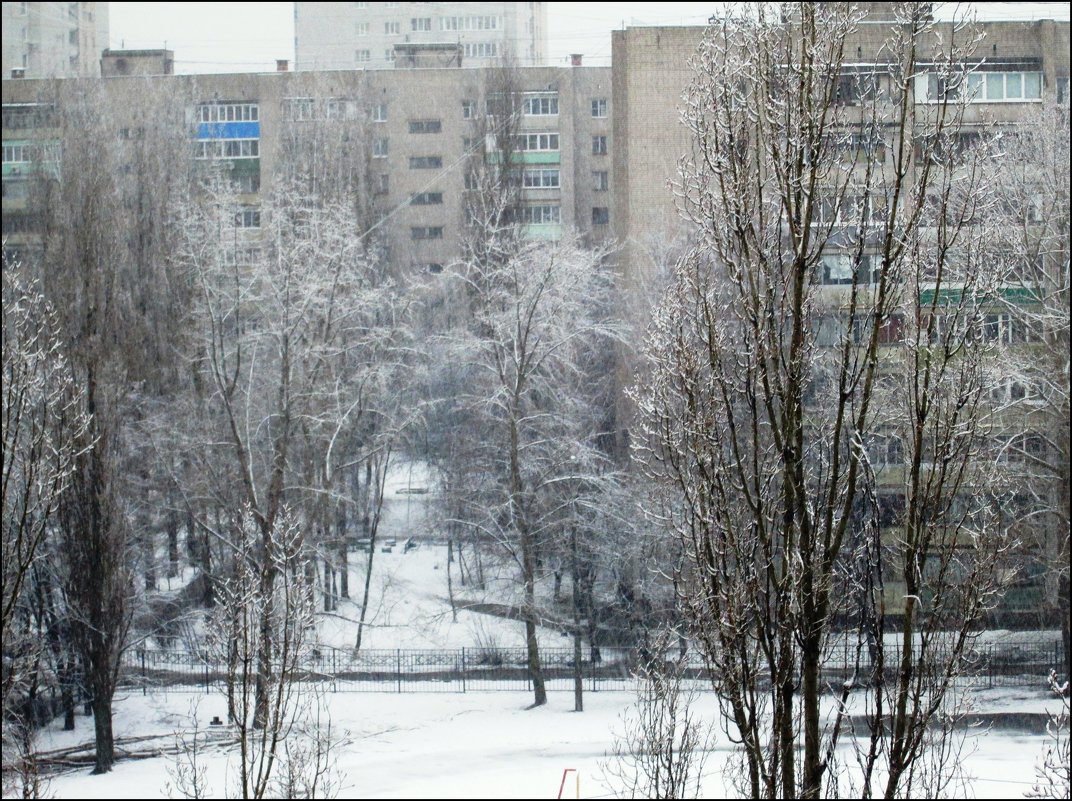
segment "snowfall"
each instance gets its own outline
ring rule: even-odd
[[[385,682],[382,692],[348,692],[343,683],[317,685],[310,695],[323,731],[330,720],[331,759],[338,797],[407,798],[598,798],[622,795],[622,765],[613,758],[616,739],[627,727],[637,693],[621,689],[584,692],[584,712],[574,712],[573,693],[565,690],[551,691],[548,705],[531,709],[532,695],[519,690],[454,692],[398,692],[394,682]],[[396,542],[390,553],[376,547],[368,627],[361,648],[513,647],[523,645],[523,627],[519,622],[463,610],[452,616],[447,597],[447,548],[435,542],[429,523],[430,496],[423,491],[429,478],[420,471],[405,470],[392,476],[380,543]],[[210,726],[213,716],[226,720],[226,700],[218,691],[175,686],[120,691],[113,711],[119,758],[111,773],[93,777],[86,766],[50,775],[45,793],[55,798],[181,798],[175,771],[183,759],[174,752],[198,730],[207,743],[200,752],[210,798],[235,797],[237,754],[227,739],[227,726]],[[1003,798],[1024,796],[1035,785],[1035,770],[1049,741],[1038,725],[1006,729],[992,723],[962,729],[963,776],[945,791],[951,797]],[[1060,705],[1040,675],[1037,687],[976,689],[963,694],[977,714],[1056,712]],[[724,771],[733,746],[719,724],[717,702],[711,692],[699,692],[693,701],[715,733],[704,766],[701,795],[717,798],[735,794]],[[357,614],[354,602],[344,602],[320,621],[319,637],[324,645],[353,647]],[[60,719],[39,734],[37,750],[47,752],[93,742],[93,718],[78,716],[76,731],[63,731]],[[497,586],[492,575],[481,598],[473,598],[471,587],[459,588],[455,565],[454,588],[471,600],[509,601],[508,576]],[[359,599],[365,565],[357,556],[351,566],[350,595]],[[569,646],[558,631],[544,630],[540,634],[543,647]],[[851,767],[854,755],[844,746],[840,760]],[[417,547],[406,550],[401,543],[412,537]]]

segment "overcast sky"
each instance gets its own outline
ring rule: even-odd
[[[244,3],[210,2],[159,3],[137,2],[111,2],[110,7],[110,47],[134,49],[169,47],[175,52],[177,72],[229,72],[274,70],[276,58],[294,59],[293,2]],[[718,4],[687,2],[660,2],[578,3],[552,2],[548,4],[549,51],[552,64],[565,64],[570,53],[582,52],[588,65],[608,65],[610,57],[610,31],[624,26],[651,25],[703,24]],[[976,3],[981,19],[1069,19],[1069,3]]]

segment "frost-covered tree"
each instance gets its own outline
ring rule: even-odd
[[[1042,568],[1044,580],[1041,609],[1050,614],[1056,609],[1062,624],[1066,678],[1070,671],[1069,607],[1070,455],[1069,310],[1070,298],[1069,275],[1069,115],[1067,107],[1047,102],[1006,131],[994,145],[994,156],[989,165],[991,185],[1001,188],[993,229],[1010,286],[1017,290],[1007,294],[1003,306],[989,310],[982,333],[1003,352],[992,382],[992,405],[997,442],[1005,459],[1013,464],[1019,481],[1017,511],[1024,515],[1021,528],[1026,564],[1021,567],[1028,581],[1037,581],[1032,566]]]
[[[610,316],[611,278],[599,255],[566,242],[518,241],[509,251],[492,246],[499,255],[486,261],[474,259],[461,263],[449,276],[451,296],[466,321],[448,337],[448,357],[465,376],[455,403],[467,421],[463,452],[468,466],[464,484],[452,488],[460,520],[478,534],[481,541],[504,548],[519,570],[529,667],[537,705],[547,702],[535,631],[541,620],[536,588],[548,558],[575,522],[573,502],[599,480],[600,465],[606,464],[599,437],[605,428],[605,409],[600,409],[599,377],[589,372],[591,354],[608,349],[618,334]]]
[[[64,356],[54,313],[37,288],[19,278],[19,265],[5,259],[3,279],[3,349],[2,397],[3,469],[2,490],[3,512],[2,539],[3,743],[6,764],[11,758],[24,782],[32,785],[36,774],[32,752],[33,729],[40,724],[33,698],[42,687],[41,665],[50,663],[50,653],[39,614],[42,575],[48,572],[49,542],[56,528],[59,504],[78,462],[77,448],[86,441],[87,420],[79,412],[73,377]]]
[[[680,203],[697,243],[679,263],[656,313],[646,351],[651,382],[637,391],[641,422],[640,453],[666,492],[666,510],[683,555],[679,587],[692,632],[709,666],[740,759],[741,792],[752,797],[820,797],[847,791],[838,744],[848,735],[858,772],[850,791],[864,798],[940,791],[951,767],[920,757],[942,755],[947,729],[931,730],[954,678],[964,671],[974,634],[1000,595],[1009,536],[1001,510],[1007,485],[991,446],[984,405],[992,346],[980,336],[981,320],[1003,291],[990,231],[978,224],[995,205],[981,166],[986,154],[967,135],[969,62],[979,37],[970,26],[934,23],[928,4],[895,4],[884,24],[880,63],[852,63],[857,41],[881,29],[867,20],[869,6],[809,4],[731,9],[710,27],[693,59],[695,77],[685,93],[683,119],[693,146],[681,164]],[[838,685],[833,714],[825,712],[826,662],[835,644],[855,654],[856,672]],[[867,720],[849,733],[848,711]]]
[[[228,555],[233,546],[228,531],[240,510],[246,509],[261,531],[264,596],[270,598],[279,574],[272,566],[276,527],[286,504],[294,507],[310,544],[323,518],[322,495],[334,502],[346,499],[346,486],[335,483],[336,476],[373,451],[383,450],[393,423],[387,410],[403,332],[401,302],[381,263],[366,254],[357,221],[349,208],[282,188],[256,208],[240,206],[232,194],[209,185],[200,200],[186,208],[179,257],[198,293],[192,325],[197,344],[195,389],[207,404],[204,435],[185,444],[205,481],[189,487],[190,494],[203,493],[211,500],[202,507],[220,509],[223,526],[206,517],[197,522]],[[266,715],[273,645],[266,613],[258,708]]]
[[[111,728],[111,702],[133,608],[135,566],[151,548],[151,530],[136,523],[132,475],[152,469],[152,464],[137,464],[128,437],[148,400],[158,399],[174,386],[176,360],[172,358],[180,334],[185,295],[170,271],[175,198],[186,189],[188,146],[180,126],[165,125],[179,111],[168,91],[152,92],[140,81],[113,83],[55,82],[42,90],[53,105],[54,139],[44,143],[31,177],[26,203],[40,225],[38,246],[26,249],[25,270],[36,279],[55,311],[63,350],[74,382],[73,403],[88,424],[78,446],[76,464],[60,500],[55,573],[41,575],[45,596],[64,590],[51,618],[65,628],[48,632],[49,640],[68,639],[79,653],[85,690],[93,702],[97,748],[96,772],[109,771],[114,757]]]

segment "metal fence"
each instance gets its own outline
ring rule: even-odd
[[[457,692],[503,690],[532,690],[525,648],[491,648],[362,650],[356,654],[350,649],[319,647],[310,649],[293,679],[324,683],[330,692]],[[978,644],[965,655],[961,671],[983,686],[1044,686],[1050,670],[1063,664],[1060,637],[1006,643],[1000,642]],[[175,650],[132,649],[126,653],[121,682],[128,688],[166,687],[178,691],[222,687],[226,678],[226,666],[206,655]],[[639,650],[603,649],[594,656],[586,647],[580,668],[585,691],[628,689],[639,667],[654,664],[652,655]],[[871,671],[869,653],[846,641],[831,648],[824,663],[823,679],[836,687],[851,678],[865,682]],[[539,654],[548,691],[566,691],[574,688],[574,650],[543,648]],[[709,675],[698,654],[689,654],[686,676],[710,687]],[[895,648],[886,647],[885,668],[888,675],[897,672]],[[661,658],[673,659],[677,654],[668,654]]]

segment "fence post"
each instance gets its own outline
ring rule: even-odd
[[[466,685],[466,651],[465,647],[461,647],[461,678],[462,692],[466,693],[467,690]]]
[[[397,692],[401,694],[402,690],[401,688],[402,682],[401,659],[401,649],[396,649],[396,665],[397,687]]]
[[[147,681],[146,674],[146,656],[144,648],[140,648],[139,651],[141,667],[141,676],[142,680],[143,696],[147,695],[147,689],[146,685]]]

